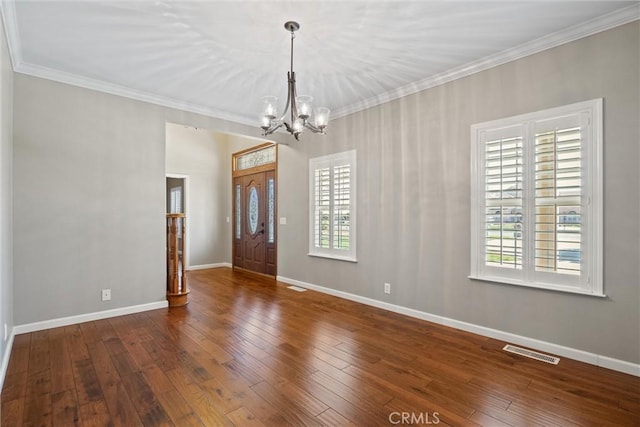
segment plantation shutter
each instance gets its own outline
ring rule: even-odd
[[[523,205],[523,179],[524,175],[523,164],[524,153],[523,148],[523,132],[520,126],[488,131],[482,135],[482,149],[484,153],[484,255],[484,264],[489,267],[498,267],[521,270],[523,261],[522,225]]]
[[[356,150],[343,152],[310,159],[310,236],[309,255],[333,258],[356,262],[355,215],[355,192]]]
[[[351,177],[351,167],[348,163],[342,165],[338,165],[333,168],[334,177],[333,208],[333,249],[343,249],[348,250],[350,245],[350,209]]]
[[[535,214],[535,227],[534,250],[536,275],[542,277],[547,273],[552,273],[579,276],[581,272],[583,217],[582,213],[583,199],[583,138],[584,128],[581,124],[581,118],[579,114],[536,122],[534,131],[535,145],[535,194],[534,198]]]
[[[315,170],[315,192],[314,239],[315,248],[330,248],[330,236],[331,226],[330,222],[331,204],[331,170],[328,166],[324,168],[319,168]]]

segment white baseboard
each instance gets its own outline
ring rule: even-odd
[[[189,266],[186,271],[197,270],[227,267],[231,268],[233,264],[226,262],[222,262],[224,263],[219,263],[209,264],[199,265]]]
[[[14,339],[14,332],[12,327],[11,333],[9,334],[9,338],[6,345],[4,353],[2,356],[2,363],[0,369],[0,391],[2,390],[8,367],[9,361]]]
[[[38,322],[14,326],[12,329],[4,352],[0,369],[0,391],[2,389],[6,375],[11,352],[15,335],[59,327],[108,318],[168,307],[168,301],[157,302],[120,308],[98,312],[90,313]]]
[[[97,320],[152,310],[156,309],[160,309],[168,307],[168,300],[156,302],[96,312],[61,318],[14,326],[13,331],[15,335],[48,329]]]
[[[576,360],[609,369],[640,377],[640,364],[633,363],[604,356],[568,347],[502,331],[449,318],[361,296],[321,286],[281,276],[277,276],[278,281],[312,290],[397,313],[462,330],[484,336],[546,352]]]
[[[625,361],[600,355],[598,355],[598,361],[597,366],[629,374],[640,377],[640,365]]]

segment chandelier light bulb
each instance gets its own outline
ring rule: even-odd
[[[271,118],[265,115],[261,115],[260,118],[261,124],[261,128],[266,131],[267,130],[268,130],[271,125]]]
[[[315,109],[315,123],[316,127],[323,131],[328,124],[330,112],[330,109],[326,107],[319,107]]]
[[[263,112],[264,116],[270,120],[276,119],[277,113],[277,97],[273,96],[265,96],[263,99]]]
[[[310,117],[312,109],[312,105],[313,97],[308,95],[301,95],[297,97],[298,117],[303,120],[307,120]]]

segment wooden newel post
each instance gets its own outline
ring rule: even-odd
[[[188,303],[188,298],[187,277],[185,267],[184,255],[185,229],[185,215],[181,213],[166,214],[167,226],[167,297],[170,307],[183,306]]]

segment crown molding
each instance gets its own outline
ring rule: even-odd
[[[489,69],[546,50],[620,26],[640,19],[640,3],[623,8],[597,18],[539,38],[520,45],[480,59],[401,87],[333,111],[331,116],[338,118],[389,102],[431,88]]]
[[[15,2],[11,0],[0,1],[0,12],[4,25],[8,48],[13,68],[15,72],[16,64],[22,63],[22,53],[19,35],[18,26],[15,9]]]
[[[332,115],[335,119],[413,94],[546,50],[640,19],[640,3],[638,3],[555,33],[550,34],[507,50],[497,53],[401,87],[333,111]],[[8,45],[14,71],[20,73],[133,99],[158,105],[255,127],[256,123],[252,118],[154,94],[110,83],[24,62],[22,55],[15,9],[15,0],[0,0],[0,11],[5,27]]]
[[[15,0],[0,0],[0,11],[4,23],[8,46],[14,72],[72,85],[150,103],[175,109],[199,114],[223,120],[252,126],[256,125],[254,121],[246,117],[229,113],[203,106],[183,101],[177,100],[130,88],[53,69],[28,63],[23,60],[15,8]]]
[[[28,63],[23,60],[15,8],[15,0],[0,0],[0,11],[4,23],[9,51],[14,72],[72,85],[137,100],[171,108],[195,113],[219,119],[252,126],[256,125],[255,121],[243,116],[233,114],[191,103],[160,96],[150,93],[126,87],[57,70]]]
[[[255,127],[255,122],[243,116],[233,114],[192,103],[173,99],[119,85],[85,77],[37,65],[22,62],[13,65],[15,72],[84,88],[158,105],[167,107],[183,111],[191,112],[227,121],[248,125]]]

